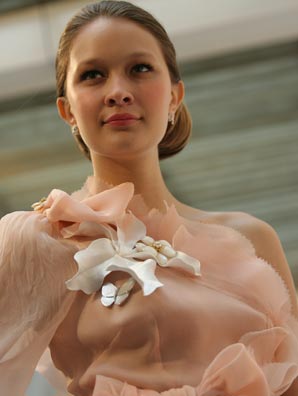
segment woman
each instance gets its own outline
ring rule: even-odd
[[[210,213],[189,207],[176,200],[166,187],[159,168],[159,159],[175,154],[185,146],[189,136],[191,123],[183,101],[184,89],[177,67],[174,49],[165,31],[153,17],[143,10],[126,2],[105,1],[84,7],[68,24],[61,38],[56,62],[58,99],[57,104],[60,115],[70,126],[82,150],[92,161],[94,174],[80,191],[71,196],[54,189],[48,197],[33,205],[35,211],[13,213],[1,219],[1,277],[4,290],[2,294],[0,386],[4,395],[18,396],[23,394],[37,364],[62,395],[91,396],[118,395],[150,395],[245,396],[298,395],[298,339],[297,306],[293,283],[279,240],[272,228],[263,222],[243,213]]]

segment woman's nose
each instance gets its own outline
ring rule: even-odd
[[[107,106],[123,106],[132,104],[134,100],[133,94],[131,92],[128,87],[127,82],[123,81],[123,79],[117,78],[116,78],[112,80],[107,84],[107,89],[104,101]]]

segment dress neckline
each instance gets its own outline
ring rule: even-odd
[[[71,194],[71,197],[79,201],[83,200],[101,193],[102,192],[116,187],[118,185],[107,182],[103,179],[95,179],[95,175],[90,175],[92,176],[88,176],[83,185],[79,190],[75,191]],[[145,217],[155,215],[161,216],[166,214],[170,207],[174,207],[178,215],[180,216],[176,206],[173,202],[170,206],[165,200],[164,202],[165,208],[164,212],[157,208],[150,208],[146,203],[143,197],[140,193],[134,193],[134,194],[128,205],[127,209],[132,211],[137,217]],[[134,185],[133,182],[123,182],[126,183]],[[94,192],[95,188],[99,191]]]

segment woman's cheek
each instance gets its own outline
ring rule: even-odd
[[[156,82],[151,84],[150,88],[147,93],[147,98],[155,104],[159,106],[161,103],[164,104],[168,104],[170,103],[171,93],[170,85],[164,83]]]
[[[69,100],[72,105],[73,110],[80,113],[80,114],[84,114],[86,112],[92,111],[92,106],[93,108],[97,101],[92,91],[84,89],[78,89],[70,96]]]

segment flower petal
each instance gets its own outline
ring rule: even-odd
[[[115,299],[116,298],[106,297],[102,296],[101,298],[101,302],[104,306],[108,307],[112,305],[113,303],[114,305]]]
[[[53,189],[43,204],[44,212],[50,222],[65,222],[72,223],[93,222],[98,224],[105,223],[114,223],[125,211],[129,202],[133,195],[134,188],[132,183],[123,183],[123,184],[97,194],[80,202],[61,190]]]
[[[116,296],[118,288],[113,284],[111,283],[107,283],[103,285],[102,288],[101,292],[104,297],[112,297],[114,298]]]
[[[75,223],[69,226],[65,227],[61,230],[61,233],[64,238],[70,238],[77,235],[81,236],[94,237],[107,237],[111,239],[116,238],[116,231],[109,226],[105,224],[100,224],[88,221],[84,221],[81,223]]]
[[[90,243],[88,247],[77,252],[74,256],[74,259],[78,262],[79,271],[84,271],[97,265],[111,258],[116,253],[112,243],[109,239],[105,238],[100,238]]]
[[[103,305],[107,307],[113,305],[111,304],[115,303],[117,291],[118,291],[117,287],[113,284],[111,283],[107,283],[102,286],[101,294],[102,292],[101,302]]]
[[[100,213],[100,217],[105,218],[105,222],[109,222],[112,219],[116,220],[120,216],[124,213],[130,200],[132,199],[134,191],[134,187],[133,183],[126,182],[107,190],[101,192],[82,201],[86,205],[95,211]]]
[[[196,259],[182,252],[178,251],[177,250],[177,255],[173,258],[167,261],[169,262],[164,266],[168,267],[172,267],[181,268],[187,271],[192,273],[197,276],[201,276],[200,267],[200,262]]]
[[[111,272],[106,269],[109,264],[109,260],[99,265],[89,269],[82,272],[78,272],[70,279],[65,282],[67,289],[74,291],[82,290],[85,294],[90,294],[97,291],[101,288],[104,278]]]
[[[52,222],[62,221],[71,222],[94,221],[98,219],[99,216],[90,207],[83,203],[75,200],[71,197],[65,192],[57,189],[53,189],[49,195],[44,205],[46,209],[45,213],[49,221]]]
[[[70,279],[66,281],[66,285],[69,290],[81,290],[88,294],[99,290],[104,279],[110,272],[106,267],[110,264],[110,260],[116,254],[111,241],[105,238],[101,238],[94,241],[85,249],[77,252],[74,257],[78,264],[78,272]]]
[[[119,295],[117,295],[115,299],[115,303],[116,305],[120,305],[128,298],[129,294],[129,292]]]
[[[142,288],[144,296],[150,295],[158,288],[164,285],[157,279],[155,275],[156,263],[153,259],[149,259],[143,262],[138,262],[130,260],[124,258],[119,256],[115,256],[113,261],[111,260],[111,264],[106,268],[110,271],[123,271],[128,273],[139,283]]]
[[[125,255],[130,253],[135,246],[136,242],[142,239],[146,234],[146,228],[143,222],[138,219],[131,213],[125,213],[117,222],[117,232],[120,252],[119,250],[119,255]]]
[[[129,278],[125,283],[121,285],[118,289],[117,295],[119,296],[123,294],[131,291],[134,286],[136,282],[135,279],[131,278]]]
[[[134,272],[136,279],[140,284],[142,287],[144,296],[147,296],[151,294],[158,288],[163,286],[163,283],[162,283],[157,279],[155,275],[156,263],[153,259],[149,259],[143,262],[137,262],[137,263],[133,265],[132,270]]]

